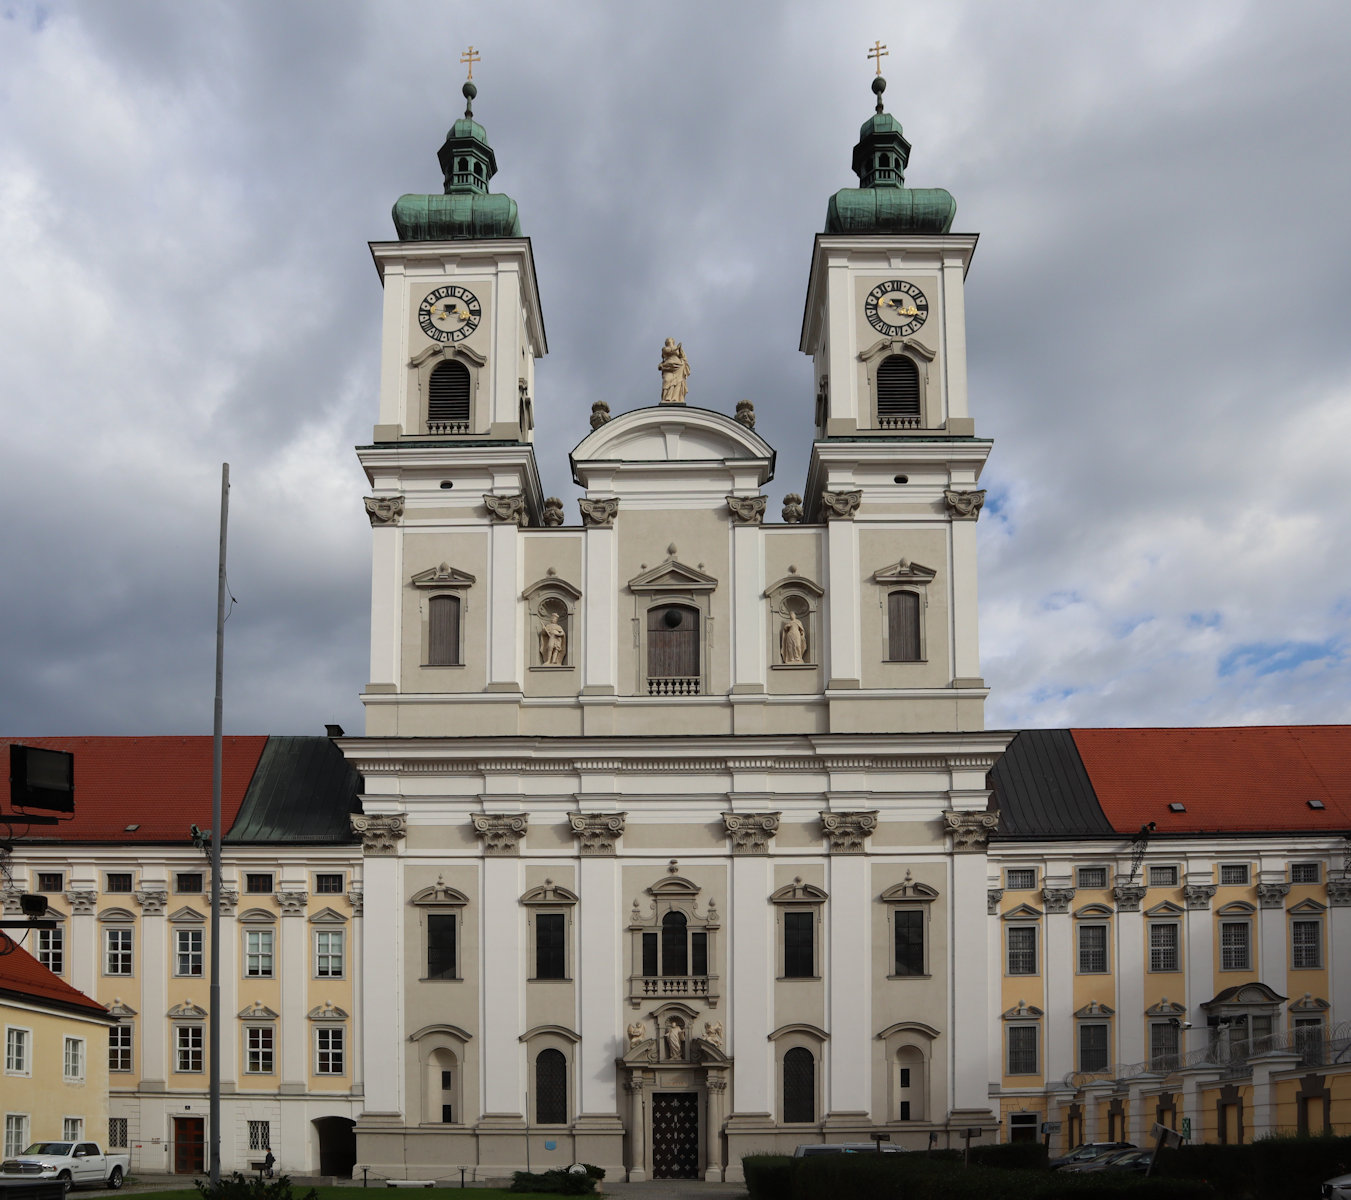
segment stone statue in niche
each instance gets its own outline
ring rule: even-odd
[[[806,629],[795,612],[786,606],[782,610],[783,622],[780,633],[781,662],[786,665],[800,665],[805,662],[807,651],[807,640]]]
[[[674,339],[667,337],[664,342],[659,368],[662,378],[662,389],[661,400],[662,404],[684,404],[687,392],[687,382],[691,369],[683,350],[683,343],[676,343]]]
[[[563,666],[565,662],[567,638],[566,630],[560,621],[559,615],[546,605],[541,605],[539,612],[542,622],[539,637],[540,666]]]
[[[683,1053],[685,1037],[685,1029],[683,1024],[679,1019],[673,1018],[667,1024],[665,1039],[669,1059],[679,1059],[683,1057]]]
[[[635,1047],[647,1038],[647,1031],[645,1022],[641,1021],[636,1021],[629,1024],[627,1028],[629,1047],[631,1049]]]

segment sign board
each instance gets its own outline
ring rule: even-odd
[[[10,799],[12,807],[19,810],[31,808],[42,810],[74,814],[73,753],[10,743]]]
[[[1182,1121],[1181,1138],[1185,1140],[1190,1140],[1191,1136],[1191,1123],[1190,1118],[1184,1117]]]
[[[1160,1123],[1155,1123],[1152,1127],[1150,1137],[1164,1146],[1175,1146],[1180,1145],[1183,1139],[1179,1133]]]
[[[883,1132],[875,1132],[870,1134],[870,1138],[876,1142],[891,1141],[891,1134]]]
[[[1052,1134],[1061,1132],[1062,1128],[1062,1121],[1047,1121],[1041,1123],[1040,1130],[1041,1134]]]

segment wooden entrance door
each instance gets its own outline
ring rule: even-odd
[[[659,1093],[653,1095],[652,1161],[654,1178],[699,1178],[698,1096],[694,1093]]]
[[[205,1171],[205,1152],[204,1119],[199,1117],[174,1117],[174,1169],[176,1173],[193,1174]]]

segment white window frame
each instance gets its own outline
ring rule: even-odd
[[[185,1074],[202,1074],[205,1057],[205,1035],[204,1026],[199,1023],[174,1025],[173,1029],[174,1049],[174,1073]],[[192,1065],[195,1056],[196,1066]]]
[[[58,976],[64,975],[65,945],[64,927],[59,922],[54,929],[37,931],[37,942],[35,948],[35,956],[39,963]]]
[[[203,895],[206,889],[205,874],[200,871],[183,871],[174,873],[173,881],[174,885],[173,889],[174,894],[191,895]],[[196,885],[185,887],[179,885],[184,878],[196,879]]]
[[[1308,969],[1322,969],[1324,964],[1323,941],[1323,923],[1321,918],[1301,916],[1291,919],[1291,969],[1301,970]],[[1312,929],[1314,936],[1311,946],[1301,948],[1298,933],[1301,926]],[[1312,950],[1311,961],[1301,961],[1301,949]]]
[[[1251,881],[1251,868],[1249,863],[1220,863],[1219,868],[1219,886],[1249,886]],[[1240,878],[1225,878],[1227,873],[1240,874]]]
[[[346,977],[345,929],[315,929],[314,934],[313,972],[316,979],[342,979]],[[332,948],[332,939],[336,939],[336,950]],[[336,958],[336,970],[333,966]]]
[[[1175,864],[1151,864],[1147,869],[1147,879],[1149,887],[1168,888],[1175,888],[1179,886],[1181,877],[1179,865]],[[1167,882],[1156,879],[1156,873],[1161,874],[1166,872],[1171,873],[1171,881]]]
[[[1110,926],[1104,922],[1082,922],[1077,924],[1076,935],[1076,974],[1106,974],[1111,972],[1111,947]],[[1085,966],[1085,953],[1097,954],[1098,948],[1085,948],[1085,935],[1089,930],[1101,931],[1102,943],[1101,950],[1102,966]]]
[[[1182,970],[1181,922],[1176,920],[1151,920],[1147,926],[1147,971],[1151,973],[1176,973]],[[1172,966],[1156,966],[1154,938],[1154,930],[1166,928],[1173,931],[1172,946],[1160,948],[1160,953],[1167,952],[1172,954]]]
[[[1037,871],[1036,867],[1026,868],[1016,868],[1010,867],[1005,869],[1005,890],[1015,891],[1036,890]],[[1031,882],[1025,883],[1020,881],[1029,874]]]
[[[1218,937],[1220,949],[1220,971],[1251,972],[1254,959],[1252,931],[1252,922],[1248,919],[1224,919],[1219,922]],[[1225,931],[1230,928],[1240,928],[1244,929],[1243,944],[1243,960],[1241,964],[1234,961],[1235,956],[1230,952],[1238,948],[1225,946]]]
[[[1076,867],[1076,888],[1083,890],[1102,890],[1108,887],[1110,880],[1110,870],[1106,865],[1098,864]],[[1101,873],[1102,882],[1093,882],[1091,877],[1087,876],[1090,872]]]
[[[314,895],[343,895],[345,890],[345,872],[340,871],[315,871],[314,876]],[[335,889],[327,890],[320,890],[319,883],[320,878],[337,878],[339,886]]]
[[[29,1115],[25,1113],[5,1113],[4,1152],[5,1157],[17,1157],[30,1144],[29,1129]]]
[[[62,1121],[62,1140],[78,1142],[84,1140],[84,1118],[77,1116],[63,1116]]]
[[[270,1023],[245,1025],[245,1075],[271,1075],[276,1073],[276,1026]]]
[[[105,927],[103,931],[103,975],[110,977],[131,977],[135,972],[134,947],[135,943],[134,930],[131,926],[120,925]],[[125,935],[126,949],[112,947],[115,939],[121,941]],[[126,970],[121,969],[121,960],[124,955],[126,962]]]
[[[249,1151],[260,1151],[271,1150],[270,1120],[247,1120],[248,1146]]]
[[[1041,1041],[1039,1024],[1028,1022],[1018,1022],[1006,1024],[1004,1073],[1008,1076],[1041,1076]],[[1014,1032],[1030,1031],[1032,1035],[1032,1070],[1014,1070]]]
[[[1158,1065],[1158,1069],[1166,1069],[1180,1057],[1182,1047],[1181,1024],[1177,1018],[1149,1021],[1149,1063]],[[1154,1037],[1156,1030],[1166,1030],[1172,1047],[1170,1050],[1156,1052]]]
[[[33,1042],[32,1031],[29,1026],[5,1025],[4,1074],[8,1076],[23,1077],[32,1077]]]
[[[1079,1021],[1076,1039],[1076,1047],[1080,1072],[1097,1073],[1106,1070],[1111,1064],[1111,1024],[1107,1021]],[[1089,1030],[1103,1030],[1104,1044],[1103,1048],[1104,1060],[1102,1067],[1090,1067],[1084,1061],[1084,1043],[1085,1033]]]
[[[1010,976],[1035,977],[1040,973],[1040,938],[1038,925],[1029,921],[1024,923],[1009,923],[1006,928],[1005,963],[1005,974]],[[1013,970],[1014,949],[1012,943],[1014,932],[1030,932],[1032,940],[1031,952],[1032,958],[1032,970]],[[1020,948],[1017,953],[1026,954],[1028,950]]]
[[[275,968],[276,930],[271,927],[251,928],[246,926],[244,932],[244,978],[275,978]],[[254,949],[254,939],[258,939],[258,948]],[[253,969],[256,958],[258,969]],[[266,970],[263,969],[265,959]]]
[[[128,1073],[134,1071],[134,1061],[133,1052],[134,1042],[133,1025],[120,1023],[109,1028],[109,1046],[108,1069],[110,1073]],[[124,1061],[126,1065],[120,1065]]]
[[[346,1025],[315,1025],[313,1039],[314,1052],[314,1074],[322,1076],[341,1076],[346,1074]],[[335,1058],[338,1069],[334,1069]]]
[[[274,871],[256,871],[244,870],[243,875],[243,894],[250,895],[269,895],[274,893],[276,880]],[[259,879],[267,878],[267,888],[253,888],[250,883],[254,878]]]
[[[135,892],[135,873],[128,871],[111,871],[105,873],[104,884],[105,893],[111,895],[129,895]],[[129,885],[125,888],[111,886],[111,880],[115,877],[126,880]]]
[[[205,942],[204,931],[199,928],[176,928],[174,932],[174,976],[184,978],[201,978],[204,973],[204,954]],[[187,970],[183,969],[186,961]]]
[[[68,1082],[83,1082],[86,1075],[86,1042],[84,1038],[65,1035],[63,1039],[63,1081]]]
[[[65,890],[66,873],[62,871],[38,870],[34,872],[34,891],[43,894],[62,894]],[[44,882],[50,882],[54,878],[58,886],[52,887],[44,886]]]
[[[128,1117],[108,1117],[108,1133],[107,1144],[109,1149],[126,1149],[129,1145],[129,1130]]]
[[[1311,862],[1296,862],[1290,864],[1290,880],[1292,884],[1320,884],[1322,880],[1322,864],[1316,861]],[[1302,869],[1304,875],[1312,874],[1312,878],[1297,878],[1296,873]]]

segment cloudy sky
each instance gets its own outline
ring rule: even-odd
[[[6,516],[0,588],[0,731],[9,734],[210,732],[220,462],[232,464],[229,582],[238,602],[227,627],[227,730],[319,733],[329,720],[359,732],[367,658],[369,532],[353,445],[369,440],[375,416],[380,289],[365,242],[392,237],[389,208],[401,192],[440,190],[435,151],[460,107],[461,49],[479,47],[477,107],[535,250],[551,353],[537,373],[538,442],[546,491],[572,499],[565,459],[597,397],[618,412],[656,400],[655,351],[668,333],[682,339],[694,367],[690,401],[729,412],[748,396],[780,458],[770,498],[802,489],[812,412],[809,361],[796,350],[810,248],[871,103],[868,45],[889,45],[887,99],[914,145],[908,182],[949,188],[958,199],[957,229],[982,234],[968,284],[971,403],[979,432],[995,437],[982,522],[982,641],[991,726],[1351,721],[1351,496],[1345,462],[1351,439],[1351,7],[1344,3],[1124,2],[827,3],[390,0],[0,3],[0,490]]]

